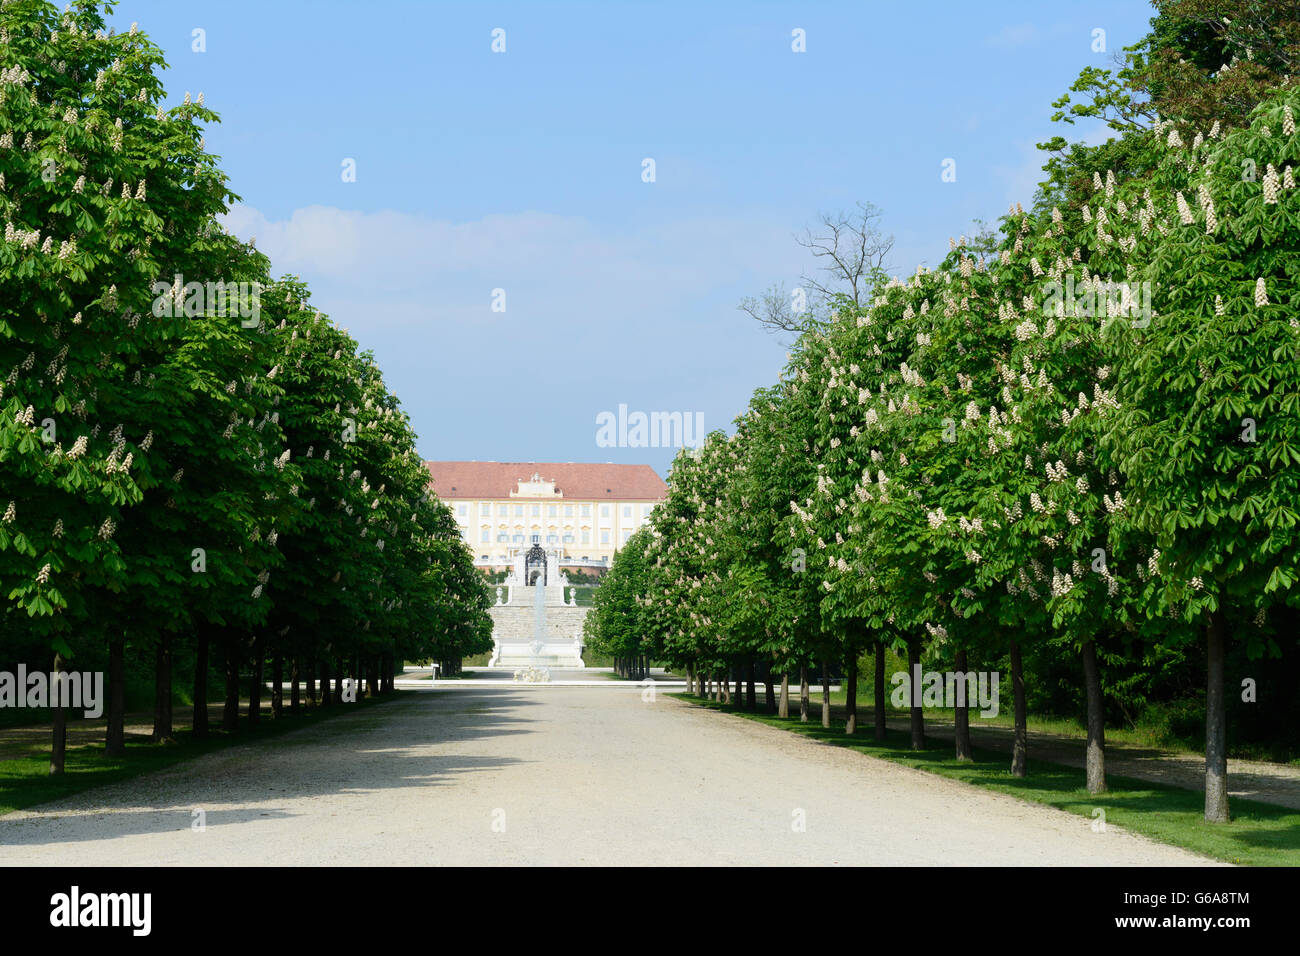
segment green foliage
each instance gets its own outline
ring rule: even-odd
[[[455,658],[490,647],[489,596],[447,508],[431,496],[411,425],[369,354],[313,307],[306,285],[291,276],[273,280],[268,260],[216,223],[233,199],[215,157],[205,151],[202,125],[218,119],[200,100],[163,110],[162,51],[137,29],[110,34],[103,17],[113,6],[79,2],[63,13],[42,0],[11,0],[0,5],[0,441],[0,614],[7,652],[99,657],[105,641],[180,651],[201,635],[235,662]],[[159,672],[160,692],[170,696],[169,674]]]
[[[1121,135],[1095,148],[1055,140],[1033,211],[1014,205],[994,231],[955,243],[939,268],[878,285],[869,301],[836,300],[831,318],[802,334],[777,385],[756,392],[731,438],[712,434],[698,452],[678,457],[646,551],[619,556],[599,597],[601,633],[655,635],[669,661],[709,670],[738,660],[760,660],[780,673],[816,660],[847,661],[875,641],[892,648],[924,645],[927,661],[950,662],[958,650],[989,667],[1002,666],[1012,637],[1042,686],[1036,700],[1074,706],[1082,700],[1079,649],[1092,644],[1107,675],[1109,708],[1135,719],[1145,705],[1185,697],[1202,677],[1189,653],[1212,612],[1223,612],[1242,661],[1296,657],[1293,612],[1300,598],[1300,289],[1297,116],[1300,97],[1285,76],[1300,59],[1300,7],[1285,3],[1272,18],[1244,0],[1168,0],[1117,72],[1087,69],[1057,106],[1061,122],[1102,117]],[[1237,713],[1233,726],[1263,728]],[[1287,705],[1271,701],[1275,721]]]

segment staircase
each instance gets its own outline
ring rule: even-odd
[[[510,589],[509,602],[488,608],[493,622],[494,651],[488,666],[513,669],[526,666],[582,668],[582,626],[589,608],[563,604],[563,588],[557,584],[542,588],[519,586]],[[539,609],[541,620],[541,646],[534,650],[533,643],[537,638]],[[540,597],[541,609],[537,606]]]

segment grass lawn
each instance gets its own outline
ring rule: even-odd
[[[403,691],[382,698],[362,698],[354,703],[336,704],[324,709],[306,709],[297,717],[290,715],[286,705],[283,717],[277,720],[264,713],[255,730],[246,721],[246,701],[241,712],[241,731],[231,734],[214,727],[207,739],[194,740],[189,729],[177,730],[174,743],[162,744],[128,736],[123,757],[106,758],[102,741],[82,746],[68,746],[64,774],[58,778],[49,776],[49,728],[38,744],[34,743],[9,759],[0,760],[0,815],[75,794],[100,785],[122,781],[224,748],[274,737],[349,713],[398,700]]]
[[[1125,727],[1108,724],[1105,729],[1106,743],[1125,747],[1158,750],[1174,754],[1188,754],[1200,757],[1204,754],[1203,744],[1194,744],[1171,737],[1150,726]],[[1029,713],[1027,717],[1027,730],[1082,740],[1086,740],[1086,727],[1077,719]],[[978,717],[976,708],[972,706],[970,719],[972,728],[984,727],[1013,728],[1014,719],[1009,696],[1003,696],[1003,705],[996,717]],[[1234,746],[1230,743],[1228,757],[1282,763],[1300,767],[1300,756],[1282,760],[1272,759],[1266,754]],[[933,719],[952,724],[955,712],[952,708],[925,706],[926,721]],[[857,700],[859,709],[869,709],[874,706],[874,695],[872,686],[860,682]],[[842,686],[830,694],[833,710],[838,714],[843,712],[847,695]],[[815,689],[810,695],[810,706],[820,715],[821,692]],[[793,682],[790,689],[791,707],[798,709],[799,684]],[[888,716],[906,719],[909,712],[905,709],[897,709],[890,704],[887,708]],[[766,690],[760,681],[756,685],[757,699],[761,705]],[[776,691],[779,697],[780,685],[778,681]]]
[[[1011,777],[1006,754],[975,747],[973,762],[959,763],[953,758],[951,741],[931,741],[925,751],[913,752],[906,731],[891,730],[883,743],[874,741],[870,708],[859,706],[859,730],[853,737],[844,733],[842,720],[825,730],[820,724],[820,694],[816,698],[810,722],[800,723],[797,714],[797,692],[792,703],[793,717],[785,719],[763,713],[752,713],[678,692],[672,696],[696,705],[729,713],[897,763],[1076,814],[1093,822],[1095,808],[1104,809],[1106,822],[1159,841],[1234,864],[1273,866],[1300,866],[1300,810],[1234,798],[1231,803],[1232,822],[1212,825],[1203,821],[1204,793],[1107,774],[1109,793],[1088,795],[1080,769],[1029,759],[1026,779]]]

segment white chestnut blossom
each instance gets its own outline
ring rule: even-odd
[[[1272,164],[1268,164],[1266,172],[1263,178],[1263,200],[1265,204],[1277,204],[1281,185],[1276,170]]]

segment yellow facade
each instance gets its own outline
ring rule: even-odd
[[[531,481],[520,481],[508,497],[442,498],[452,509],[464,539],[480,567],[507,567],[512,550],[539,544],[546,548],[563,548],[562,566],[608,568],[616,552],[638,528],[646,523],[658,499],[571,499],[556,490],[555,483],[535,475]]]

